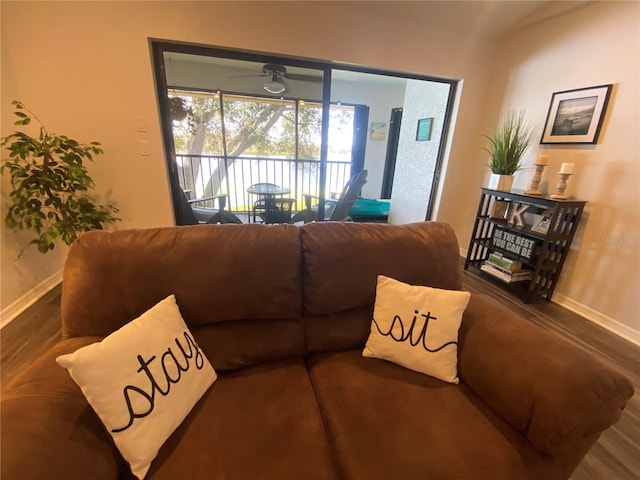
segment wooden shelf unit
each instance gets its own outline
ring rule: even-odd
[[[464,268],[492,281],[519,297],[528,302],[540,297],[548,301],[551,299],[582,215],[586,202],[572,199],[566,200],[553,199],[547,196],[536,196],[528,195],[521,191],[503,192],[482,187],[482,191],[466,258]],[[527,214],[541,215],[544,211],[550,217],[549,228],[546,233],[531,230],[533,225],[527,224],[522,228],[507,223],[508,215],[503,218],[491,218],[496,201],[508,202],[509,210],[527,205]],[[522,262],[522,268],[531,270],[531,279],[509,283],[481,270],[482,266],[492,252],[498,252],[506,258]],[[535,246],[529,251],[524,249],[525,255],[519,255],[516,243],[510,242],[506,249],[495,238],[506,235],[511,238],[510,234],[514,234],[517,242]]]

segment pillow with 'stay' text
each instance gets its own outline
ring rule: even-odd
[[[124,458],[130,465],[133,474],[139,479],[143,479],[160,448],[217,378],[217,374],[201,350],[182,318],[174,295],[170,295],[137,318],[98,342],[79,349],[73,353],[57,357],[55,361],[67,370],[107,429]]]

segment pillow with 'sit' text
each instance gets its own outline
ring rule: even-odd
[[[171,295],[137,318],[99,342],[79,349],[73,353],[57,357],[56,361],[67,370],[105,426],[136,477],[142,480],[148,471],[151,463],[166,440],[181,423],[201,397],[217,378],[216,373],[199,347],[185,324],[175,300],[175,296]]]
[[[457,291],[410,285],[379,274],[378,279],[373,317],[370,334],[364,349],[362,355],[390,361],[409,369],[426,374],[450,383],[459,383],[457,372],[457,357],[458,335],[463,313],[470,299],[470,292]]]

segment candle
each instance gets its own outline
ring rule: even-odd
[[[547,165],[548,163],[549,156],[547,155],[540,155],[536,164],[539,165]]]
[[[575,163],[562,163],[561,168],[559,173],[566,174],[573,174],[574,168]]]

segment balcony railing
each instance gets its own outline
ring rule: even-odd
[[[257,183],[273,183],[292,190],[288,197],[296,199],[296,211],[304,209],[304,194],[319,195],[319,174],[320,162],[316,160],[305,160],[286,158],[262,157],[229,157],[210,155],[196,155],[176,154],[180,186],[190,193],[190,198],[197,198],[209,195],[223,193],[228,194],[227,209],[237,214],[248,214],[251,210],[255,196],[247,193],[247,187]],[[341,192],[350,177],[350,162],[329,160],[327,166],[325,194],[329,197],[333,194]]]

